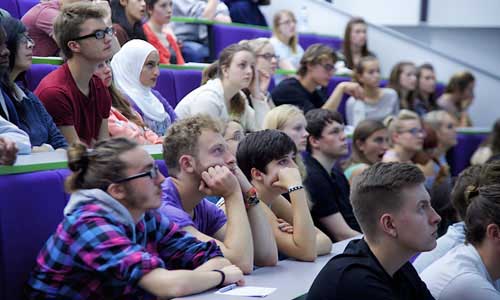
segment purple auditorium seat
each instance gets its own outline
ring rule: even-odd
[[[19,19],[21,15],[20,14],[18,4],[16,0],[2,0],[2,3],[0,7],[1,8],[7,11],[13,17]]]
[[[57,170],[51,170],[31,173],[0,176],[0,226],[0,299],[21,299],[22,288],[28,279],[30,272],[35,264],[37,255],[50,235],[54,232],[58,224],[62,219],[67,197],[63,188],[63,177],[68,173]]]
[[[31,8],[41,2],[39,1],[41,0],[18,0],[19,12],[21,17],[25,15],[27,11],[29,11]]]
[[[210,41],[213,51],[213,57],[217,58],[220,52],[226,47],[230,45],[238,42],[244,39],[253,39],[261,37],[271,37],[271,31],[266,29],[257,28],[248,26],[241,26],[222,24],[215,24],[211,26],[212,33],[211,34],[212,37]]]
[[[201,85],[202,74],[202,70],[172,70],[174,79],[176,96],[176,104],[190,92],[197,88]]]
[[[28,89],[32,91],[34,91],[38,85],[41,80],[48,74],[59,67],[58,65],[46,64],[33,64],[30,69],[26,72],[26,77],[28,84]]]
[[[299,43],[304,49],[304,51],[308,47],[313,44],[318,43],[324,44],[334,49],[335,50],[339,50],[341,47],[342,43],[342,39],[332,36],[330,37],[317,34],[308,33],[304,33],[299,35]]]
[[[175,108],[176,102],[176,93],[174,83],[174,78],[172,72],[172,70],[164,68],[160,68],[160,75],[158,78],[155,88],[168,102],[173,108]]]
[[[335,88],[339,83],[347,81],[351,81],[351,77],[338,77],[336,76],[331,78],[327,88],[327,97],[328,95],[328,98]],[[341,101],[339,105],[338,111],[343,117],[345,121],[345,108],[346,102],[349,96],[350,95],[344,94]]]
[[[456,146],[449,150],[447,154],[447,160],[450,166],[452,176],[458,176],[459,173],[470,165],[470,159],[475,151],[488,135],[487,133],[482,134],[458,133],[457,136],[457,142]]]

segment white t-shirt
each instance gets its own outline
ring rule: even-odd
[[[424,270],[420,275],[422,279],[426,284],[429,290],[436,300],[496,300],[500,299],[500,280],[493,281],[490,276],[482,260],[474,246],[469,244],[455,247],[444,256],[436,261]]]

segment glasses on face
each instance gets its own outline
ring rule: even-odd
[[[335,70],[335,66],[332,64],[320,64],[324,69],[325,71],[330,72],[334,71]]]
[[[401,133],[409,133],[414,136],[416,136],[421,135],[425,137],[426,134],[424,129],[420,128],[412,128],[408,130],[403,130],[398,132]]]
[[[153,163],[153,167],[149,170],[148,171],[133,175],[120,179],[114,181],[114,183],[121,183],[139,178],[144,177],[150,177],[151,179],[155,179],[158,177],[159,169],[157,165]]]
[[[266,53],[264,54],[258,54],[257,57],[261,57],[270,62],[271,62],[274,57],[277,60],[279,60],[279,56],[271,53]]]
[[[22,34],[20,39],[19,42],[23,45],[27,46],[28,47],[33,47],[35,44],[34,40],[28,35],[26,34]]]
[[[98,40],[104,39],[106,35],[108,35],[113,36],[115,33],[114,29],[112,27],[108,27],[105,29],[101,29],[97,30],[90,34],[78,37],[73,39],[75,41],[76,41],[92,37],[96,38]]]
[[[296,20],[291,19],[291,20],[284,21],[279,23],[279,25],[284,25],[289,26],[293,24],[296,24]]]

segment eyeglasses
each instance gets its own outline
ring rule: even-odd
[[[34,40],[28,35],[25,33],[23,34],[22,34],[19,40],[19,44],[20,43],[28,47],[33,47],[35,44]]]
[[[284,21],[279,23],[279,25],[284,25],[288,26],[292,24],[296,24],[297,22],[296,20],[292,19],[290,20]]]
[[[115,33],[114,29],[112,27],[108,27],[105,29],[101,29],[97,30],[90,34],[78,37],[73,39],[75,41],[76,41],[92,37],[96,38],[98,40],[104,39],[106,35],[108,35],[113,36]]]
[[[270,62],[274,57],[277,60],[279,60],[279,56],[271,53],[267,53],[263,54],[258,54],[257,57],[261,57]]]
[[[331,72],[335,70],[335,66],[332,64],[321,64],[321,66],[326,70],[324,71]]]
[[[414,136],[417,136],[421,134],[421,135],[425,137],[426,133],[424,129],[420,128],[412,128],[408,130],[403,130],[398,132],[401,133],[409,133]]]
[[[158,177],[159,169],[157,165],[155,163],[152,168],[148,171],[133,175],[120,179],[114,181],[114,183],[121,183],[139,178],[144,177],[150,177],[151,179],[155,179]]]

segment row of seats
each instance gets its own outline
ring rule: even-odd
[[[53,233],[63,217],[63,210],[69,198],[69,194],[64,192],[64,180],[71,172],[67,169],[58,169],[30,173],[7,175],[0,176],[0,203],[0,299],[21,299],[22,289],[28,279],[30,272],[34,266],[37,255],[47,239]],[[156,160],[157,164],[164,175],[169,175],[163,160]]]

